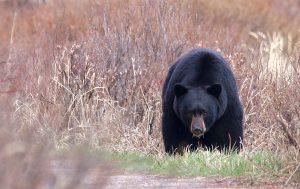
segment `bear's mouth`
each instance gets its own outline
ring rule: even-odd
[[[195,138],[199,138],[205,135],[203,134],[205,133],[191,133],[194,135],[191,137]]]
[[[204,132],[197,130],[193,130],[192,133],[192,137],[195,138],[199,138],[203,136],[204,136]]]

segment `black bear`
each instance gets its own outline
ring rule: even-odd
[[[195,150],[199,145],[208,149],[233,150],[239,151],[242,146],[243,134],[243,111],[239,97],[235,79],[228,63],[220,54],[210,49],[202,48],[195,48],[180,57],[170,68],[163,87],[162,102],[163,100],[162,131],[163,139],[166,152],[170,154],[181,152],[184,147],[189,147],[190,150]]]

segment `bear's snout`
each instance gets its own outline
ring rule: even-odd
[[[199,138],[200,136],[204,135],[204,134],[206,130],[206,129],[203,117],[202,115],[196,115],[192,117],[191,126],[191,132],[193,135],[194,136]]]

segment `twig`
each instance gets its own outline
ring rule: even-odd
[[[5,61],[9,63],[11,59],[11,55],[13,42],[14,32],[15,28],[15,24],[17,16],[17,12],[14,12],[13,22],[12,25],[10,39],[10,47],[7,61]]]
[[[13,22],[12,25],[10,39],[10,44],[8,57],[6,61],[1,61],[0,63],[3,64],[10,63],[11,59],[12,50],[13,40],[14,32],[15,28],[15,24],[17,15],[17,12],[14,12]],[[13,85],[10,86],[9,89],[2,90],[1,88],[0,93],[11,93],[16,92],[18,86],[18,82],[17,84]],[[9,73],[11,68],[11,66],[12,65],[8,64],[7,72]],[[8,76],[7,74],[4,78],[5,81],[8,77]]]
[[[285,185],[287,185],[296,172],[299,171],[300,165],[300,163],[298,163],[298,165],[291,175],[289,177],[285,183]]]
[[[289,127],[287,122],[281,115],[277,115],[277,119],[280,124],[282,127],[284,132],[285,132],[290,143],[291,144],[295,146],[296,148],[297,149],[298,149],[298,145],[296,140],[293,137],[289,131],[288,128]]]

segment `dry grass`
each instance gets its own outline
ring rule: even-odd
[[[38,4],[18,0],[0,2],[0,61],[1,69],[0,88],[2,121],[3,128],[13,125],[11,129],[5,129],[0,145],[7,146],[24,140],[26,145],[21,148],[34,157],[26,144],[28,133],[40,144],[51,143],[49,149],[66,148],[71,145],[87,144],[94,149],[112,149],[118,151],[137,151],[145,153],[162,154],[163,149],[160,130],[161,114],[161,87],[170,64],[184,51],[197,46],[214,48],[221,52],[229,60],[236,75],[245,112],[245,150],[258,150],[263,149],[286,155],[286,165],[277,175],[291,182],[299,180],[300,111],[299,31],[296,23],[300,22],[299,6],[292,1],[244,1],[240,0],[230,1],[177,1],[173,0],[163,1],[100,1],[51,0]],[[41,149],[42,156],[48,157],[45,149]]]

